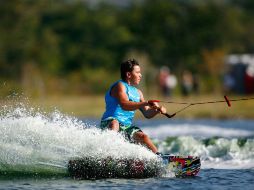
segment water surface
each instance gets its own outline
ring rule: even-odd
[[[166,119],[160,120],[159,119],[134,121],[139,126],[151,137],[158,147],[161,152],[179,155],[188,155],[199,156],[202,161],[202,167],[200,172],[197,177],[191,178],[176,178],[172,174],[146,179],[109,179],[87,180],[75,180],[69,177],[67,166],[68,161],[73,158],[91,156],[104,158],[105,157],[139,159],[151,162],[158,158],[144,147],[127,142],[122,136],[111,131],[101,131],[95,127],[99,120],[92,121],[89,119],[80,119],[64,115],[57,111],[50,114],[42,113],[38,110],[21,106],[12,108],[5,107],[0,113],[0,189],[120,189],[161,189],[165,188],[178,189],[238,189],[244,187],[244,189],[252,189],[254,177],[254,120],[196,120]]]

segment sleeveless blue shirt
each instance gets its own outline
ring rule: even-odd
[[[140,102],[140,95],[138,91],[138,89],[133,86],[129,85],[129,84],[122,80],[118,80],[120,81],[115,82],[106,93],[105,97],[106,109],[106,110],[102,117],[102,120],[105,120],[109,118],[114,118],[118,120],[121,123],[126,126],[130,126],[134,117],[135,113],[135,111],[129,111],[122,109],[117,99],[111,96],[110,94],[112,87],[113,87],[119,82],[120,82],[125,86],[127,97],[128,95],[129,101],[138,102]]]

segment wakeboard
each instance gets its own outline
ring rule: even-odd
[[[78,179],[89,179],[112,178],[145,178],[163,176],[166,170],[174,173],[176,177],[192,177],[197,175],[200,170],[201,164],[199,157],[187,156],[188,157],[169,155],[164,155],[155,162],[147,162],[143,160],[123,159],[114,159],[110,157],[105,158],[101,159],[96,159],[92,157],[73,159],[68,162],[68,171],[71,177]]]
[[[174,172],[175,176],[178,177],[191,177],[195,176],[199,173],[201,166],[201,162],[199,157],[189,156],[184,157],[184,156],[165,155],[163,155],[162,158],[164,165],[166,165],[167,169],[170,171]]]

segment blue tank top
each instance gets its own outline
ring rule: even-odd
[[[128,95],[129,101],[138,102],[140,102],[140,95],[137,88],[134,87],[121,80],[120,80],[116,82],[115,82],[106,93],[105,97],[106,109],[106,110],[102,117],[102,120],[104,120],[111,117],[116,119],[121,123],[126,126],[130,126],[134,117],[135,113],[135,111],[129,111],[122,109],[117,99],[111,96],[110,94],[112,87],[113,87],[119,82],[120,82],[125,86],[127,97]]]

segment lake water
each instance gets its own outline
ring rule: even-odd
[[[146,179],[109,179],[87,180],[77,180],[70,178],[67,169],[67,164],[70,159],[91,156],[103,158],[105,157],[135,159],[153,161],[156,157],[144,147],[127,142],[122,136],[111,131],[101,131],[95,127],[99,120],[81,119],[64,115],[57,111],[50,114],[43,113],[39,110],[22,106],[10,107],[2,107],[0,115],[0,189],[121,189],[209,189],[253,189],[254,173],[254,120],[198,120],[166,119],[159,120],[157,119],[135,121],[136,124],[153,139],[161,152],[177,155],[187,155],[200,156],[202,163],[201,170],[197,177],[189,178],[177,178],[171,173],[164,175]]]

